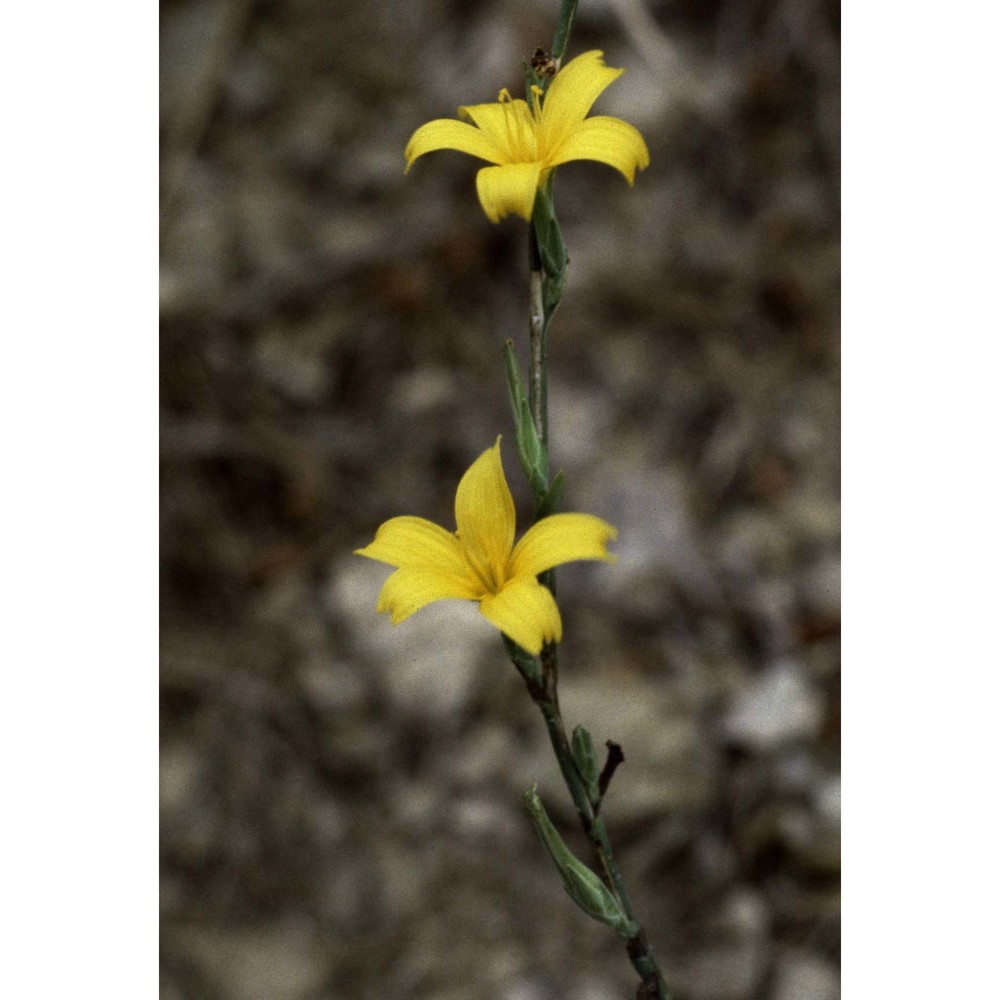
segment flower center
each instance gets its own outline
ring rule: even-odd
[[[523,113],[523,103],[516,103],[506,88],[499,92],[498,102],[503,110],[504,134],[511,163],[530,163],[537,161],[537,120],[534,111],[529,119]],[[535,101],[537,109],[537,96]]]
[[[473,551],[467,546],[463,546],[463,552],[466,560],[475,577],[483,587],[485,592],[495,595],[500,591],[506,582],[504,568],[495,564],[486,554]]]

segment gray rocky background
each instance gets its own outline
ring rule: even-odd
[[[430,155],[403,177],[402,147],[417,125],[521,85],[521,60],[551,41],[559,3],[509,0],[482,3],[169,0],[162,5],[162,997],[166,1000],[597,1000],[634,997],[635,978],[617,939],[570,903],[531,828],[519,796],[535,780],[568,841],[584,853],[540,723],[496,635],[467,604],[439,603],[394,630],[373,608],[385,569],[351,555],[389,515],[414,513],[451,525],[454,486],[472,459],[504,433],[506,468],[523,516],[527,498],[513,449],[499,347],[526,334],[525,224],[489,224],[474,199],[475,162],[454,152]],[[839,10],[823,0],[582,0],[569,55],[597,47],[628,72],[596,105],[641,127],[653,159],[632,190],[608,167],[578,162],[559,171],[556,196],[571,257],[570,280],[551,343],[553,463],[567,472],[566,509],[598,513],[620,528],[617,566],[575,565],[561,572],[563,699],[567,719],[622,744],[626,755],[604,807],[618,856],[678,1000],[832,1000],[839,995],[839,506],[838,502]]]

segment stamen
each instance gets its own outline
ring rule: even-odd
[[[484,589],[484,593],[497,594],[502,587],[505,579],[503,572],[498,572],[496,567],[488,558],[483,559],[482,554],[472,552],[469,548],[465,548],[463,552],[466,562],[481,585]]]
[[[537,85],[532,84],[531,88],[533,100],[532,107],[533,116],[537,122],[540,118],[541,112],[541,99],[543,95],[542,89]]]
[[[510,162],[530,162],[534,155],[535,143],[534,130],[517,111],[516,102],[505,87],[499,92],[498,101],[504,112],[503,116],[504,128]],[[538,96],[534,94],[536,109],[532,111],[533,118],[537,121]]]

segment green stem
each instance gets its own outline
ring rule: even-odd
[[[544,452],[548,453],[547,378],[547,351],[548,347],[547,320],[544,304],[544,274],[540,262],[537,268],[532,267],[529,283],[529,339],[530,361],[528,385],[529,405],[538,438]],[[536,241],[533,232],[531,236],[533,265],[537,256]]]

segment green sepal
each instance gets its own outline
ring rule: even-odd
[[[537,786],[532,786],[524,795],[524,800],[545,847],[559,870],[566,891],[578,906],[594,919],[611,926],[618,934],[627,940],[633,938],[638,932],[638,925],[624,914],[618,901],[599,876],[576,858],[569,850],[551,822],[537,792]]]
[[[598,762],[598,757],[589,732],[582,726],[576,726],[572,733],[571,746],[573,759],[586,788],[588,796],[592,805],[597,806],[601,798],[599,786],[600,768]]]
[[[558,282],[561,289],[565,279],[565,273],[568,257],[560,226],[555,216],[554,206],[548,189],[552,178],[550,174],[548,182],[538,190],[533,210],[532,222],[540,260],[547,277]]]
[[[504,362],[515,427],[515,434],[519,461],[535,496],[546,496],[550,489],[548,481],[547,456],[539,438],[525,393],[521,382],[519,369],[511,341],[507,340],[504,345]]]
[[[553,479],[550,486],[539,498],[536,492],[535,522],[556,512],[561,502],[565,483],[564,473],[560,470]]]
[[[542,295],[545,325],[550,322],[561,299],[567,276],[568,255],[559,224],[556,218],[551,195],[553,176],[551,172],[545,183],[537,192],[532,216],[531,263],[532,269],[541,271],[543,279]]]
[[[525,650],[506,635],[502,634],[503,641],[509,657],[514,665],[529,684],[540,687],[542,683],[542,674],[540,661]]]
[[[560,290],[563,285],[566,267],[568,260],[567,252],[558,225],[554,223],[548,233],[548,241],[539,246],[541,260],[547,277],[559,284]]]
[[[561,301],[567,273],[564,269],[558,277],[546,278],[543,284],[543,306],[545,311],[546,325],[550,322]]]

